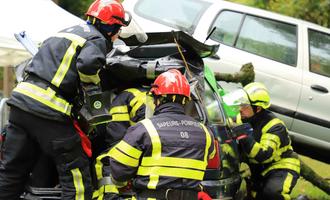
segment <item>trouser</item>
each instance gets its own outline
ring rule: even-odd
[[[9,124],[3,152],[3,159],[0,163],[0,200],[17,200],[24,189],[24,186],[40,152],[42,152],[49,156],[54,160],[59,176],[59,181],[62,187],[62,199],[81,199],[90,200],[92,196],[92,190],[88,158],[85,154],[81,146],[81,141],[79,136],[74,129],[73,123],[69,120],[66,122],[59,122],[39,117],[12,106],[9,118]],[[48,177],[39,177],[43,179]]]
[[[273,170],[260,179],[258,180],[254,180],[252,179],[253,184],[252,188],[256,193],[256,199],[259,200],[271,199],[274,200],[290,200],[290,194],[293,188],[296,184],[299,177],[299,173],[298,175],[295,171],[289,170],[279,169],[277,170]]]

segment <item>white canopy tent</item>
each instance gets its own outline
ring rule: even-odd
[[[13,33],[18,33],[22,31],[26,31],[26,34],[37,44],[59,31],[67,27],[83,23],[83,20],[66,11],[50,0],[7,0],[1,1],[0,12],[0,17],[1,21],[0,28],[0,67],[11,66],[18,64],[31,56],[15,38]]]

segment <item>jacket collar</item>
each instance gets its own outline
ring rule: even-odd
[[[157,115],[165,113],[181,114],[185,114],[184,111],[184,107],[182,105],[178,103],[174,103],[170,102],[171,103],[165,103],[160,105],[155,108],[154,116],[155,115]]]

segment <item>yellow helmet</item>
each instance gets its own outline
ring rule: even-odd
[[[270,107],[270,96],[268,91],[266,87],[261,83],[257,82],[254,82],[247,85],[243,88],[244,90],[247,94],[251,105],[259,106],[263,108],[264,109],[266,109]]]

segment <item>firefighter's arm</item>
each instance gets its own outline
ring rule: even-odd
[[[96,85],[99,84],[100,80],[98,74],[101,68],[105,65],[106,61],[106,49],[107,51],[105,40],[101,38],[94,38],[96,39],[89,40],[87,41],[81,50],[79,55],[78,56],[76,65],[79,76],[80,79],[82,83],[87,84],[92,84]]]
[[[140,163],[140,158],[143,152],[143,144],[139,144],[143,141],[144,130],[145,128],[141,124],[137,124],[137,125],[129,128],[126,133],[124,138],[116,145],[111,149],[110,154],[110,168],[113,179],[117,182],[124,182],[129,180],[135,176]]]
[[[113,146],[122,140],[126,132],[128,127],[130,126],[129,122],[125,121],[111,121],[107,124],[106,129],[105,140],[106,144],[107,144],[112,147]]]
[[[283,125],[279,124],[274,126],[266,132],[262,134],[260,141],[261,142],[256,142],[253,137],[248,137],[244,139],[240,140],[240,142],[242,145],[243,150],[247,153],[250,162],[257,163],[267,163],[272,162],[277,155],[281,142],[280,135],[285,131],[285,127]]]
[[[125,133],[130,125],[129,107],[127,101],[127,97],[126,92],[123,92],[116,96],[116,97],[113,101],[110,108],[109,112],[111,116],[111,122],[108,123],[107,127],[106,136],[105,136],[107,144],[111,144],[119,142],[124,137]]]

